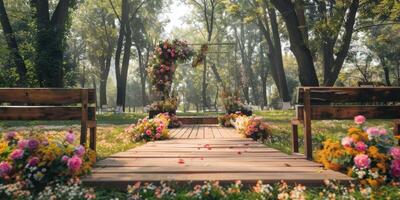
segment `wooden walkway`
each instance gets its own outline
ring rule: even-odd
[[[258,180],[268,183],[274,183],[281,180],[291,183],[299,183],[307,185],[321,185],[324,179],[333,179],[343,181],[352,180],[348,176],[329,170],[322,170],[321,165],[317,163],[306,160],[303,155],[288,155],[259,143],[242,137],[233,129],[219,127],[214,125],[188,125],[171,131],[173,139],[162,141],[150,142],[137,148],[115,154],[104,160],[98,162],[91,175],[83,179],[84,184],[91,186],[117,187],[125,189],[128,184],[132,184],[138,181],[149,182],[169,181],[184,182],[190,181],[197,182],[208,180],[218,180],[222,182],[231,182],[237,180],[249,183],[254,183]]]

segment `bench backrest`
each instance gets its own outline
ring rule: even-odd
[[[0,91],[0,111],[0,120],[81,120],[87,116],[87,121],[95,120],[95,112],[96,96],[95,89],[41,89],[19,88],[2,88]],[[86,105],[87,109],[83,106]]]
[[[310,115],[311,119],[352,119],[354,116],[362,114],[368,118],[379,119],[400,119],[400,87],[389,87],[369,88],[351,87],[347,88],[337,87],[300,87],[298,90],[296,112],[298,120],[303,120],[304,110],[306,106],[310,106]]]

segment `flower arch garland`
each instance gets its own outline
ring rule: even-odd
[[[157,44],[155,48],[148,67],[148,73],[150,81],[152,85],[152,96],[153,102],[150,106],[150,111],[158,111],[158,113],[165,112],[173,113],[174,114],[177,108],[177,99],[171,95],[171,89],[174,76],[177,67],[179,63],[189,62],[189,60],[193,60],[192,67],[195,67],[201,63],[204,59],[207,49],[207,45],[202,45],[200,52],[196,54],[193,48],[191,48],[187,42],[174,39],[172,42],[169,40],[161,41]],[[191,58],[195,57],[194,59]]]
[[[153,87],[153,92],[155,92],[159,100],[165,100],[170,98],[170,92],[174,75],[177,67],[177,62],[185,62],[191,59],[194,54],[193,48],[192,50],[185,41],[174,40],[171,42],[168,40],[164,41],[160,41],[158,45],[154,48],[153,56],[148,67],[148,71],[149,77]]]

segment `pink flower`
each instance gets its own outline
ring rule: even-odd
[[[24,152],[25,151],[20,149],[16,149],[10,154],[10,158],[13,160],[15,160],[23,158]]]
[[[146,133],[149,137],[152,133],[151,130],[146,130]]]
[[[37,166],[37,165],[39,162],[39,158],[37,157],[34,157],[30,158],[28,162],[28,166],[32,167]]]
[[[45,141],[42,141],[42,145],[47,146],[49,145],[49,142],[47,140],[43,140]]]
[[[354,157],[354,162],[357,168],[361,169],[364,168],[368,168],[371,162],[370,157],[369,159],[368,155],[362,154],[360,154]]]
[[[85,146],[84,148],[81,144],[80,146],[76,147],[75,151],[75,155],[80,156],[78,157],[82,157],[85,153]]]
[[[379,134],[382,135],[387,135],[387,133],[388,133],[386,129],[383,128],[379,130]]]
[[[364,142],[360,141],[356,143],[355,148],[359,151],[366,151],[367,150],[367,146]]]
[[[61,161],[65,163],[67,163],[69,159],[69,157],[65,155],[63,157],[62,155]]]
[[[391,166],[391,173],[393,177],[399,178],[400,176],[400,160],[393,160]]]
[[[38,148],[39,144],[40,144],[38,140],[32,139],[30,141],[29,139],[27,146],[30,150],[34,150],[34,149]]]
[[[361,125],[365,123],[366,119],[363,115],[359,115],[354,117],[354,121],[356,124]]]
[[[29,141],[24,139],[19,141],[18,141],[17,145],[19,149],[24,149],[28,147],[28,145]]]
[[[162,136],[160,135],[162,134],[158,133],[154,136],[158,139]]]
[[[348,137],[344,137],[341,142],[342,146],[347,147],[351,147],[351,145],[352,145],[354,141],[353,138],[346,136]]]
[[[3,161],[1,162],[0,163],[0,177],[2,177],[6,176],[11,172],[12,168],[12,166],[7,162]]]
[[[162,128],[161,127],[157,127],[156,130],[159,134],[162,130]]]
[[[67,164],[68,168],[72,171],[78,171],[80,169],[82,162],[81,158],[80,158],[77,156],[73,156],[73,157],[68,159]]]
[[[392,147],[390,151],[391,156],[396,160],[400,160],[400,147]]]
[[[5,140],[9,140],[8,141],[15,139],[17,134],[16,132],[12,131],[13,132],[9,132],[5,134]]]
[[[371,137],[375,137],[380,135],[380,130],[378,128],[372,127],[367,129],[367,134]]]
[[[70,144],[72,144],[74,142],[75,138],[75,134],[71,131],[70,131],[66,134],[65,138],[65,142],[66,141]]]

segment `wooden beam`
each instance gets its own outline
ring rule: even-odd
[[[335,103],[340,103],[345,104],[356,103],[360,104],[373,103],[400,102],[400,87],[382,87],[370,88],[350,87],[346,88],[336,87],[302,87],[298,88],[297,101],[300,105],[304,103],[304,94],[305,88],[308,88],[310,91],[310,99],[311,105],[325,105]]]
[[[0,107],[0,120],[81,120],[81,107],[67,107],[59,106],[61,107],[49,106],[11,106],[7,107]],[[90,106],[89,111],[89,119],[91,114],[95,113],[95,108]]]
[[[400,119],[400,106],[375,106],[371,105],[367,106],[337,106],[319,105],[315,105],[317,106],[312,106],[310,117],[311,115],[311,120],[341,120],[352,119],[358,115],[363,115],[367,118],[374,119]],[[298,120],[304,120],[304,106],[296,106],[297,111],[296,114]]]
[[[0,103],[25,104],[53,105],[59,105],[76,104],[81,103],[81,91],[83,90],[88,93],[88,103],[92,104],[96,103],[95,98],[96,94],[95,89],[51,89],[39,88],[41,89],[21,88],[0,88]]]

